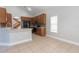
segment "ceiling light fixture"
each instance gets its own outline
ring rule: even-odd
[[[32,11],[32,8],[28,7],[27,6],[28,11]]]

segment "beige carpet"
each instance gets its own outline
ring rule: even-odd
[[[5,47],[0,47],[0,52],[4,52],[15,53],[15,52],[20,53],[71,53],[69,52],[73,53],[71,52],[77,52],[78,54],[79,50],[79,46],[77,46],[63,42],[62,42],[58,40],[47,37],[42,37],[35,35],[33,35],[33,41],[31,42],[21,44],[11,47],[5,48],[7,47],[3,48]]]

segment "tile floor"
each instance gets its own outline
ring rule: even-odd
[[[59,41],[59,40],[47,37],[42,37],[35,35],[33,35],[33,41],[32,42],[24,43],[14,46],[10,47],[0,47],[0,52],[3,53],[78,53],[79,51],[79,46],[78,46],[71,44]]]

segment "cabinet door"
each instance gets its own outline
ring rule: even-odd
[[[0,23],[6,23],[6,9],[5,8],[1,8],[0,6]]]
[[[36,34],[41,36],[45,36],[46,34],[46,28],[45,27],[41,27],[37,29]]]
[[[42,14],[40,17],[41,24],[44,24],[45,26],[46,22],[46,14]]]
[[[46,34],[46,28],[45,27],[41,27],[41,36],[45,36]]]
[[[31,17],[31,25],[35,24],[36,19],[35,18],[34,16],[32,19]]]
[[[36,17],[38,22],[41,24],[45,25],[46,23],[46,14],[42,14]]]
[[[12,15],[9,13],[7,13],[7,27],[12,27]]]
[[[37,35],[41,35],[41,28],[38,28],[36,32]]]

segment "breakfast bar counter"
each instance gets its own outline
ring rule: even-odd
[[[32,41],[32,28],[21,29],[17,29],[5,28],[0,28],[0,45],[9,46],[11,46],[22,43]]]

